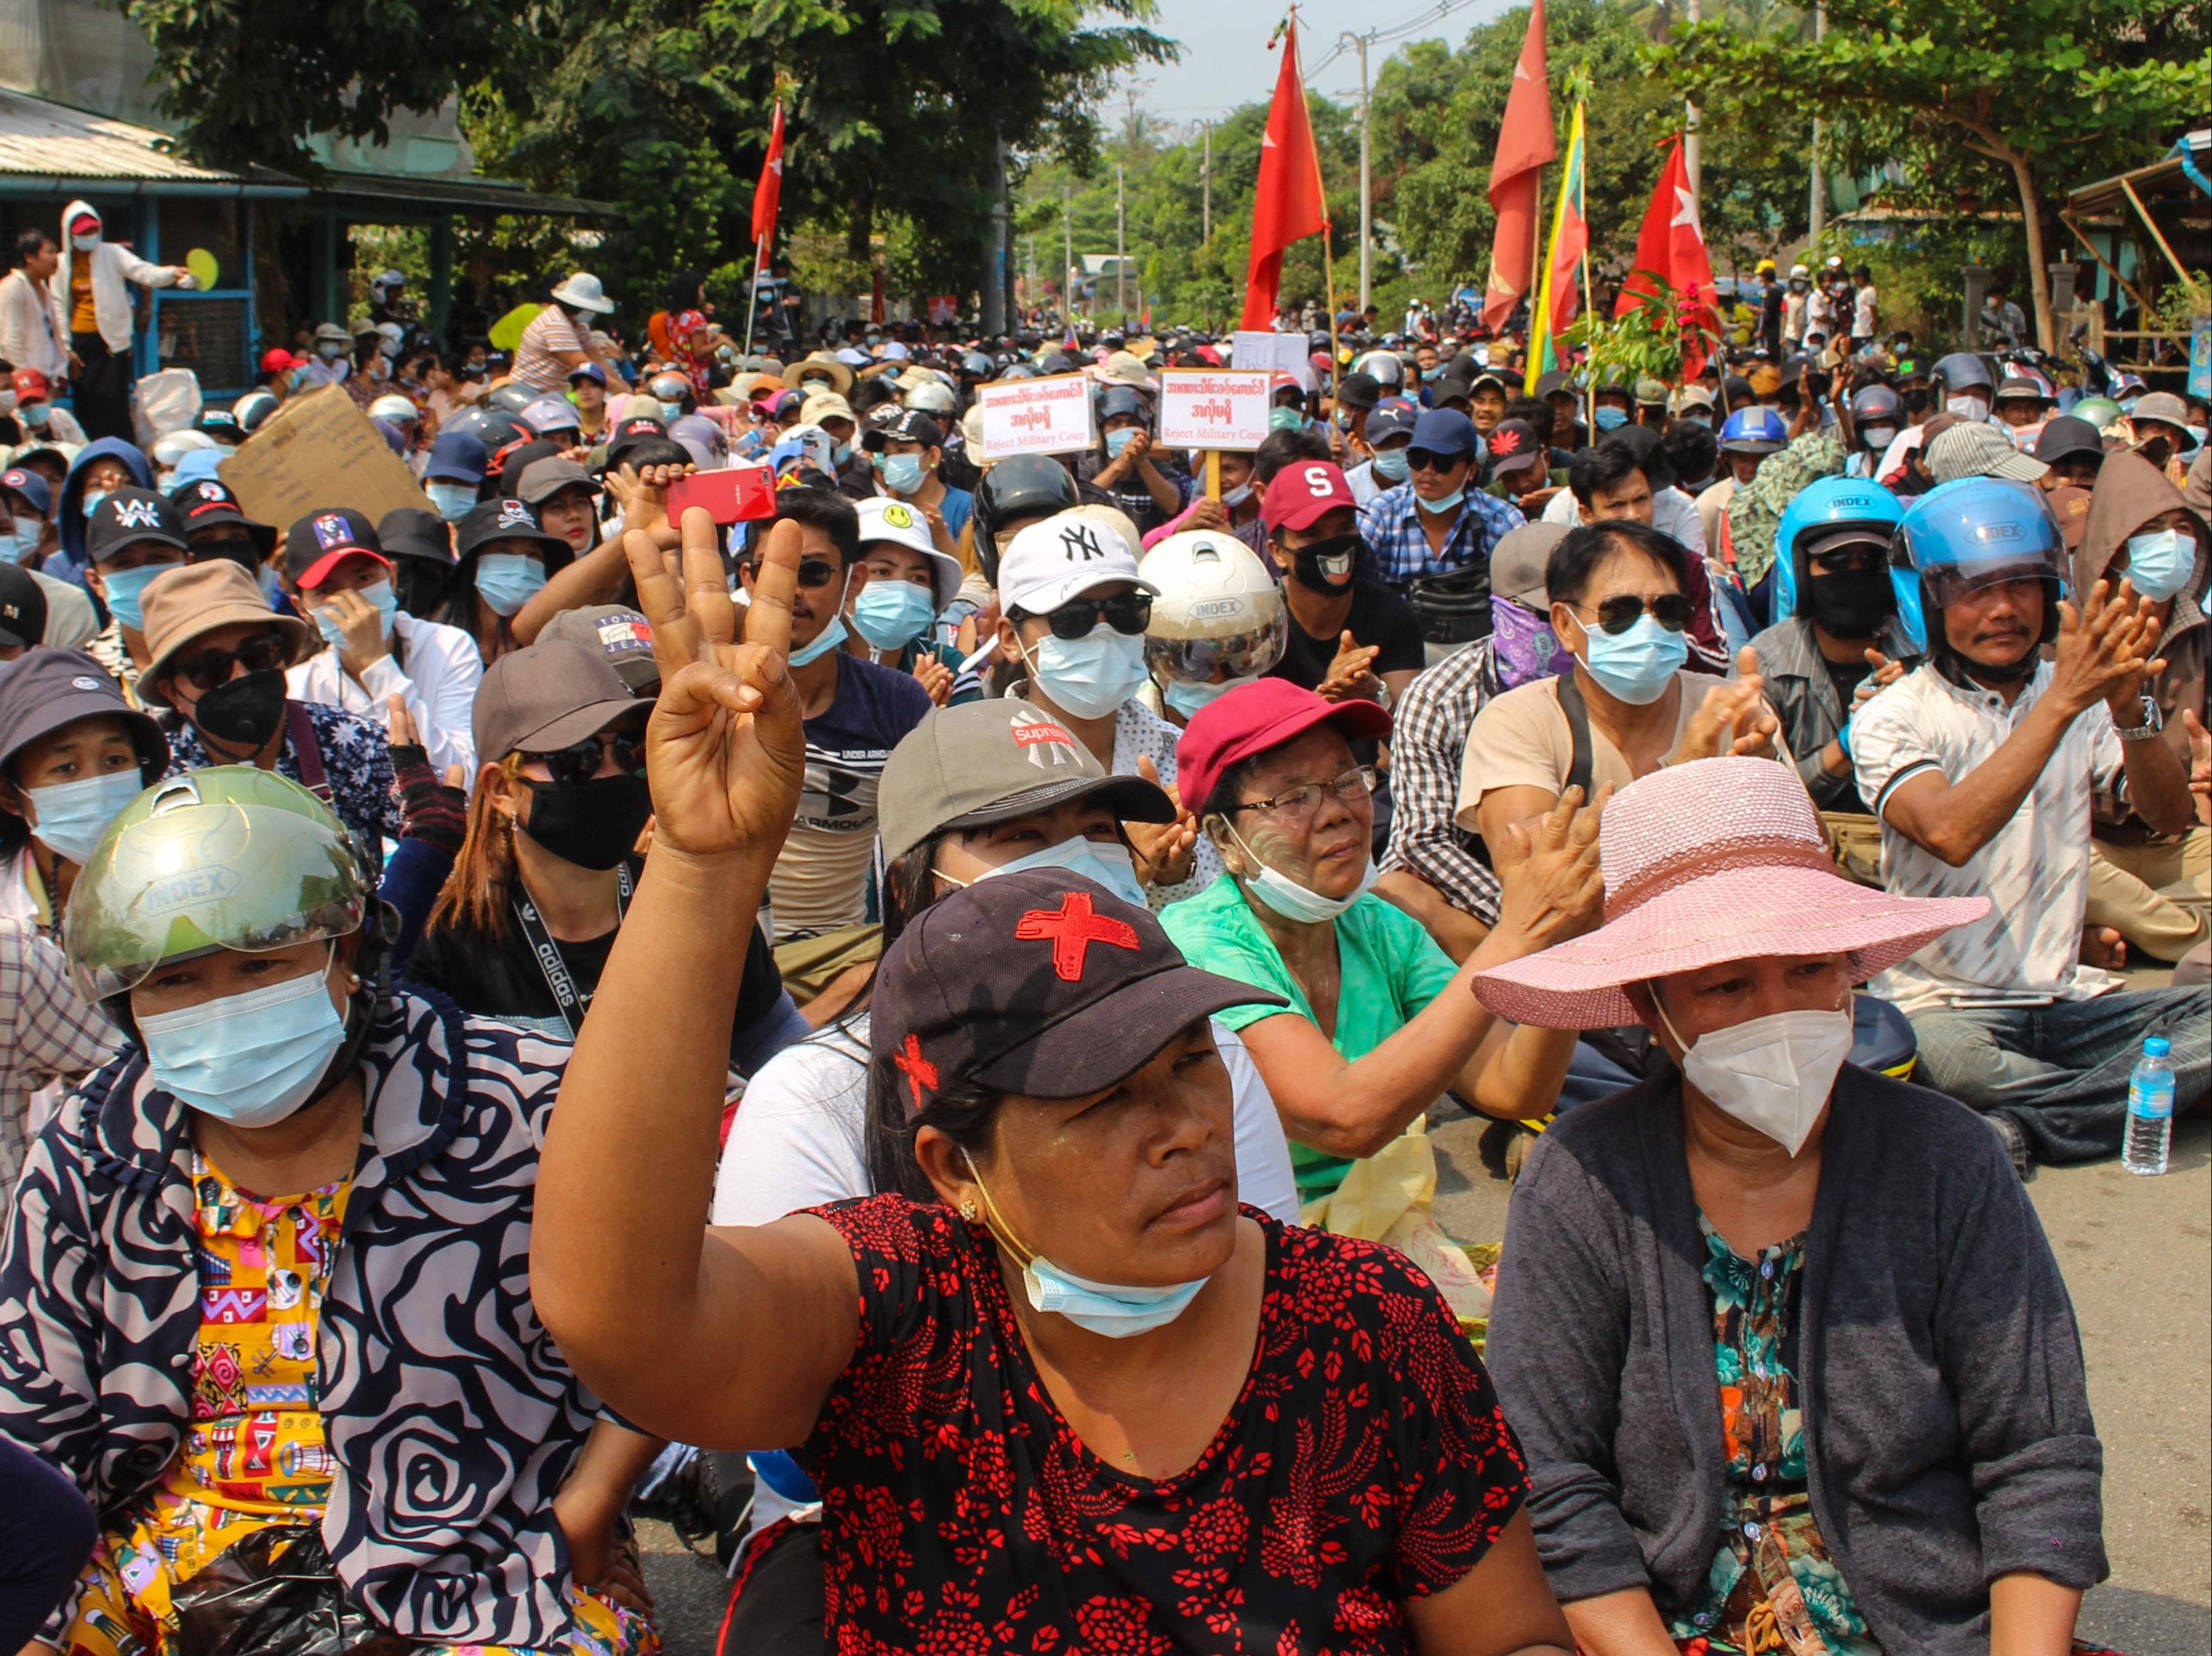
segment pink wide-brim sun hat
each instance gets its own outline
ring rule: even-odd
[[[1990,910],[1987,898],[1927,899],[1899,897],[1858,885],[1838,873],[1810,798],[1792,771],[1775,761],[1718,757],[1662,769],[1624,788],[1604,810],[1599,846],[1606,889],[1605,923],[1594,931],[1475,976],[1474,991],[1485,1007],[1520,1025],[1587,1029],[1638,1022],[1626,988],[1636,983],[1737,960],[1846,952],[1852,956],[1853,982],[1863,983],[1957,925],[1981,919]]]

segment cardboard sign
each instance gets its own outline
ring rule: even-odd
[[[1232,364],[1237,370],[1279,370],[1292,374],[1304,390],[1311,392],[1319,388],[1310,361],[1311,349],[1304,334],[1239,331],[1232,336]]]
[[[247,517],[277,526],[280,535],[296,519],[317,509],[342,507],[361,511],[373,524],[398,507],[431,510],[429,500],[406,466],[367,416],[340,385],[332,385],[289,400],[233,454],[217,465],[220,477],[236,494]]]
[[[978,399],[982,408],[982,458],[994,461],[1026,453],[1068,453],[1087,450],[1095,445],[1091,379],[1080,373],[986,383],[978,388]]]
[[[1255,449],[1269,432],[1269,390],[1273,375],[1266,371],[1168,368],[1160,371],[1158,437],[1164,446],[1178,449],[1249,451]]]

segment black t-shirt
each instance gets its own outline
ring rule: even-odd
[[[495,935],[446,925],[426,931],[402,974],[415,982],[442,991],[471,1015],[526,1022],[544,1034],[565,1040],[569,1034],[556,997],[524,932],[510,914],[509,924]],[[750,927],[744,974],[732,1028],[732,1053],[740,1050],[740,1036],[775,1010],[783,986],[769,946],[757,927]],[[586,1009],[605,968],[617,932],[580,942],[550,939]],[[633,888],[643,862],[633,857],[630,866]]]
[[[1358,645],[1380,646],[1371,670],[1378,675],[1401,670],[1420,670],[1425,664],[1425,642],[1411,604],[1386,587],[1373,582],[1355,579],[1352,606],[1343,629],[1350,631]],[[1293,615],[1284,655],[1266,676],[1286,679],[1310,690],[1322,683],[1340,647],[1340,637],[1334,634],[1322,639],[1306,632]]]
[[[1847,713],[1852,704],[1852,699],[1858,687],[1875,669],[1862,658],[1852,661],[1825,661],[1824,664],[1842,703]]]

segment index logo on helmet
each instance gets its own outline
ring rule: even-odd
[[[2015,541],[2023,538],[2020,525],[2009,522],[1986,522],[1972,525],[1971,532],[1976,540],[1984,542]]]
[[[1195,602],[1190,605],[1188,612],[1190,618],[1198,621],[1232,618],[1245,614],[1246,605],[1241,597],[1231,596]]]
[[[1069,561],[1103,560],[1110,555],[1099,540],[1096,528],[1086,521],[1063,525],[1060,532],[1065,558]]]
[[[116,520],[118,528],[130,529],[155,530],[161,526],[158,509],[152,500],[128,500],[117,502]]]
[[[242,878],[236,869],[221,865],[215,865],[187,870],[149,885],[137,906],[141,913],[157,914],[171,913],[196,902],[220,899],[232,895],[239,889]]]

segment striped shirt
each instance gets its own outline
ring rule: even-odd
[[[576,327],[558,305],[549,304],[527,325],[519,342],[511,377],[546,392],[562,392],[568,390],[571,365],[555,354],[582,352],[586,348]]]
[[[1517,507],[1474,489],[1468,492],[1442,549],[1431,550],[1421,525],[1412,484],[1407,482],[1380,494],[1358,512],[1358,531],[1369,550],[1367,567],[1357,573],[1401,590],[1415,578],[1453,572],[1480,560],[1486,561],[1499,539],[1509,531],[1528,521]]]
[[[31,1121],[35,1095],[57,1079],[72,1083],[101,1065],[120,1043],[120,1037],[100,1010],[80,999],[68,976],[65,958],[59,946],[41,936],[32,920],[0,916],[0,1221],[5,1218],[28,1137],[40,1124]]]
[[[2111,974],[2078,962],[2087,889],[2092,804],[2100,793],[2116,800],[2124,758],[2108,711],[2101,701],[2075,718],[2021,804],[1998,832],[1961,866],[1954,868],[1894,828],[1886,814],[1898,787],[1923,773],[1937,773],[1955,786],[1993,756],[2051,685],[2053,669],[2045,662],[2009,707],[1996,693],[1957,683],[1925,664],[1873,697],[1850,721],[1850,754],[1860,792],[1880,818],[1884,886],[1893,895],[1923,898],[1987,896],[1993,905],[1985,919],[1953,929],[1875,980],[1870,989],[1909,1013],[1953,1005],[2029,1004],[2090,998],[2116,986]]]
[[[1480,852],[1480,836],[1455,825],[1464,753],[1475,715],[1500,688],[1492,664],[1492,640],[1486,638],[1455,652],[1415,677],[1395,711],[1390,742],[1393,810],[1383,870],[1406,869],[1437,888],[1452,905],[1494,927],[1499,915],[1500,883]]]

